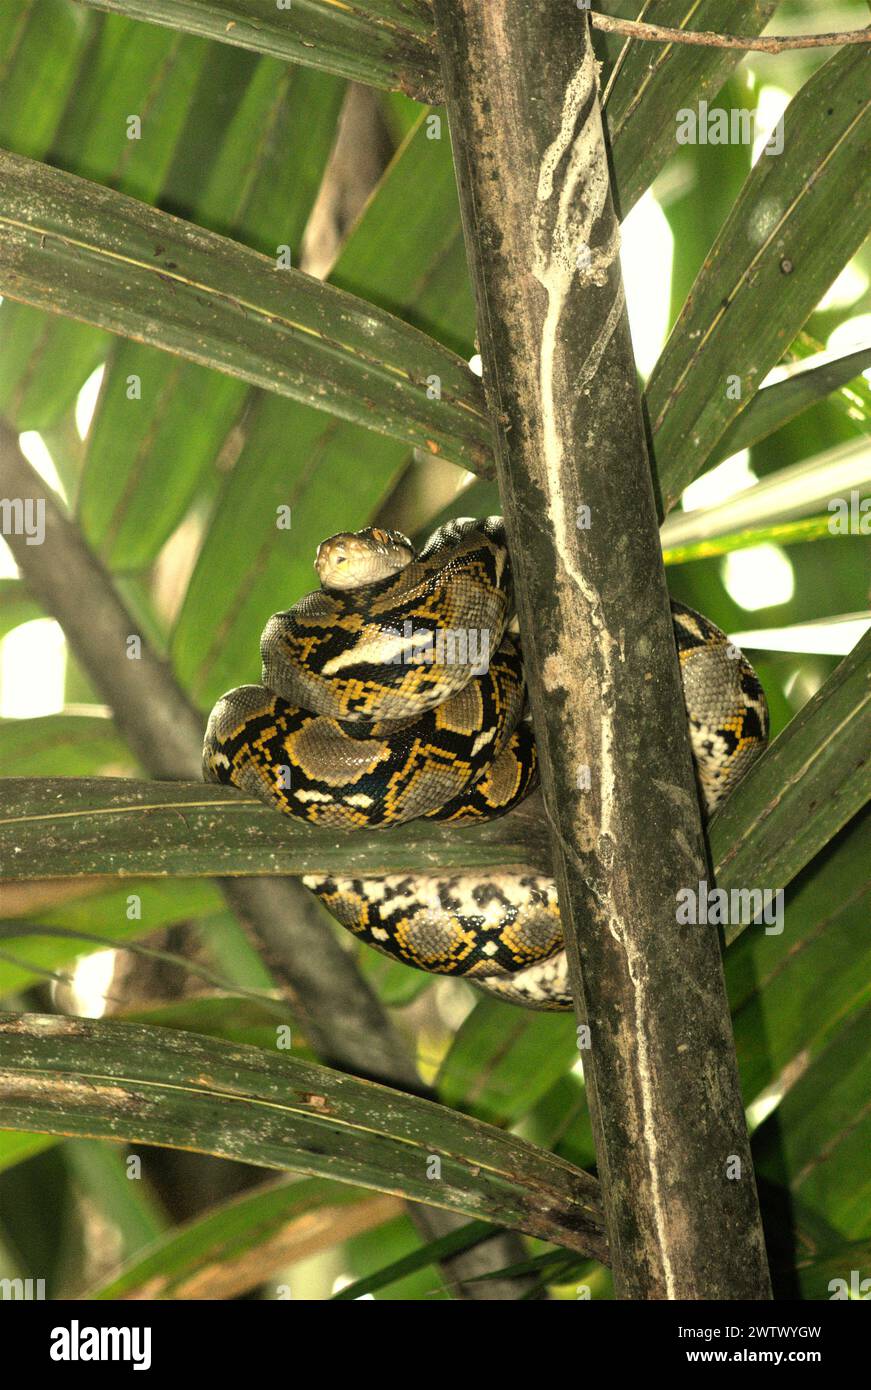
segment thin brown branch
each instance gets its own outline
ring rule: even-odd
[[[871,28],[859,30],[810,35],[806,34],[791,36],[758,36],[721,34],[710,31],[690,31],[614,17],[590,10],[590,21],[594,29],[607,33],[613,33],[644,41],[683,44],[752,51],[775,54],[789,50],[836,46],[871,42]]]

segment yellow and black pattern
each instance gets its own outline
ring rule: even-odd
[[[511,614],[511,579],[501,519],[455,521],[437,531],[418,557],[405,537],[373,528],[332,538],[375,560],[395,540],[389,573],[365,564],[366,581],[325,588],[268,621],[261,644],[264,684],[241,687],[222,697],[210,715],[204,747],[205,779],[233,783],[297,819],[340,829],[384,827],[422,816],[461,823],[500,816],[530,793],[538,780],[534,733],[524,709],[522,658],[516,641],[504,633]],[[376,949],[430,973],[462,976],[504,1000],[553,1011],[572,1007],[555,884],[544,876],[502,871],[472,875],[304,876],[303,881],[346,928]],[[671,603],[692,747],[703,805],[708,815],[727,797],[768,739],[768,716],[764,694],[752,667],[714,624],[680,603]]]
[[[370,724],[343,722],[296,707],[263,686],[245,686],[224,695],[212,711],[206,735],[206,775],[210,780],[236,784],[299,820],[337,828],[374,827],[396,824],[456,805],[465,788],[491,772],[493,763],[511,738],[523,710],[524,688],[521,658],[513,641],[506,636],[485,674],[474,678],[442,704],[410,721],[380,721]]]
[[[427,813],[427,818],[450,821],[455,823],[496,819],[518,804],[538,784],[538,761],[532,726],[528,719],[524,718],[481,777],[467,785],[459,795],[440,807]]]
[[[744,656],[711,621],[673,599],[671,606],[696,771],[704,805],[708,815],[727,798],[767,742],[769,726],[767,703],[757,675]]]
[[[344,721],[405,720],[438,706],[469,683],[479,666],[500,647],[511,607],[511,589],[502,519],[452,521],[437,531],[419,556],[398,573],[354,591],[314,591],[288,610],[270,617],[261,639],[262,683],[292,704]]]
[[[561,950],[562,940],[556,892],[551,879],[529,875],[498,875],[490,880],[478,874],[439,878],[414,875],[398,875],[359,879],[306,876],[303,880],[340,922],[373,947],[410,964],[437,974],[461,974],[477,983],[491,976],[508,977]]]

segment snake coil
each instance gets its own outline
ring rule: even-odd
[[[502,520],[495,517],[452,521],[435,532],[419,555],[401,533],[374,528],[333,536],[319,547],[316,565],[323,587],[269,620],[261,638],[262,684],[239,687],[222,696],[210,714],[204,745],[205,779],[234,784],[298,820],[343,829],[384,827],[419,817],[465,822],[502,815],[531,792],[537,781],[534,735],[526,713],[521,652],[508,628],[512,615],[511,574]],[[529,1007],[554,1010],[572,1008],[555,884],[547,875],[481,871],[455,874],[397,874],[368,877],[305,875],[302,881],[344,926],[383,953],[431,973],[462,976],[488,992]],[[768,716],[764,693],[752,667],[713,623],[673,600],[672,614],[697,779],[707,815],[728,796],[767,741]]]

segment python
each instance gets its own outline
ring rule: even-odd
[[[514,612],[511,566],[501,517],[452,521],[436,531],[419,554],[401,533],[372,528],[329,538],[319,546],[315,563],[322,589],[269,619],[261,640],[262,684],[229,691],[211,711],[204,744],[204,776],[248,791],[293,818],[339,830],[377,829],[424,816],[461,825],[506,814],[536,788],[538,764],[518,641],[506,630]],[[302,881],[352,934],[387,955],[431,973],[457,976],[501,998],[533,1008],[564,1010],[572,1007],[555,882],[545,874],[514,868],[490,872],[411,872],[378,876],[305,874]],[[699,613],[672,601],[673,627],[701,802],[708,815],[726,798],[765,744],[769,724],[765,698],[754,671],[721,631]],[[476,674],[467,643],[464,662],[404,664],[391,659],[408,622],[412,633],[429,632],[436,653],[438,631],[485,633],[490,656],[486,672]]]

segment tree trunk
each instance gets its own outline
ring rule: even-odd
[[[622,1298],[768,1299],[770,1288],[716,929],[677,924],[677,892],[709,877],[657,526],[656,512],[618,256],[619,240],[602,131],[597,75],[586,15],[570,0],[434,0],[467,245],[476,287],[485,387],[494,424],[498,474],[514,571],[521,633],[578,1018],[590,1026],[590,1048],[584,1058],[617,1292]]]

